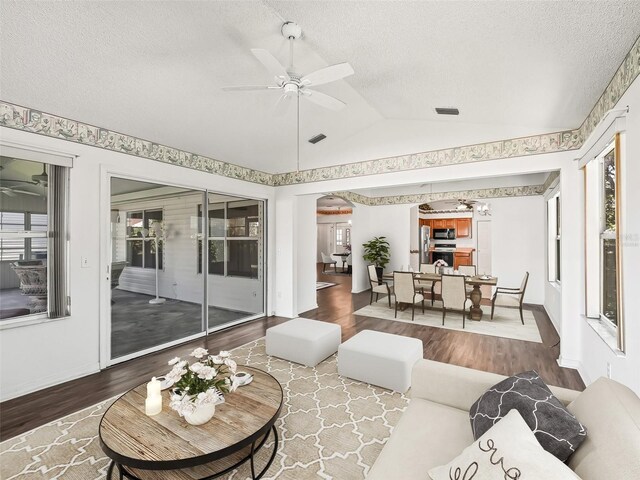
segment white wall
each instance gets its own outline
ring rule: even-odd
[[[274,200],[274,188],[208,174],[197,171],[47,137],[0,127],[2,141],[77,156],[70,174],[70,287],[72,315],[67,318],[29,325],[0,330],[0,397],[4,400],[100,370],[100,360],[106,361],[107,353],[104,347],[108,340],[106,326],[101,321],[101,313],[109,302],[109,287],[104,274],[112,252],[107,248],[109,235],[109,186],[106,180],[108,172],[122,176],[130,176],[149,181],[210,190],[225,193]],[[273,210],[268,207],[268,244],[273,245],[275,219]],[[88,258],[88,268],[80,268],[80,257]],[[272,281],[274,269],[270,264],[269,269]],[[29,349],[30,355],[24,355],[25,348]]]
[[[540,196],[530,196],[526,197],[498,198],[491,199],[492,270],[492,274],[498,277],[498,284],[509,287],[519,287],[527,270],[530,274],[524,301],[530,303],[543,305],[544,301],[544,286],[546,275],[545,262],[545,248],[546,238],[545,231],[546,219],[544,198]]]
[[[297,197],[297,209],[299,222],[295,231],[298,245],[307,247],[297,249],[297,274],[298,282],[302,284],[308,284],[313,282],[315,288],[316,276],[316,260],[318,255],[317,248],[317,224],[315,215],[318,195],[315,195]],[[298,314],[317,307],[316,289],[302,288],[298,290],[297,306]]]

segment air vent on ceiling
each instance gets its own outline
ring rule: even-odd
[[[308,142],[312,144],[315,144],[325,139],[326,137],[327,136],[323,134],[319,134],[309,139]]]
[[[442,115],[459,115],[459,111],[458,108],[448,107],[436,107],[435,109],[437,114]]]

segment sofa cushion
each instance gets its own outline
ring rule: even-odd
[[[479,438],[512,409],[516,409],[527,423],[544,449],[564,461],[575,451],[585,438],[586,430],[581,424],[552,393],[548,387],[535,371],[531,371],[518,374],[501,381],[486,391],[471,408],[469,412],[474,440]]]
[[[367,480],[387,480],[399,478],[403,480],[426,480],[429,469],[449,462],[473,441],[468,422],[468,412],[415,397],[406,409],[367,477]]]
[[[624,385],[606,378],[600,378],[579,395],[577,399],[569,404],[568,408],[589,430],[589,435],[577,451],[569,458],[568,465],[582,478],[586,480],[606,479],[629,480],[640,478],[640,400],[636,394]]]
[[[539,479],[572,480],[578,479],[577,475],[568,467],[554,456],[543,449],[527,424],[517,410],[513,409],[509,412],[474,443],[469,446],[457,457],[447,464],[432,469],[428,472],[432,480],[470,479],[477,480],[514,479]]]

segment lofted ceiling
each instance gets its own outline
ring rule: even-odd
[[[640,33],[640,3],[635,0],[586,1],[429,1],[263,1],[141,2],[84,1],[46,2],[3,0],[1,6],[0,97],[4,100],[244,166],[274,173],[296,169],[295,110],[282,117],[273,117],[272,109],[279,95],[275,91],[231,93],[222,91],[221,86],[241,84],[269,84],[273,79],[250,53],[250,48],[265,48],[286,65],[289,47],[279,32],[283,20],[296,20],[303,29],[303,37],[295,46],[295,69],[302,74],[347,60],[355,70],[353,77],[317,88],[346,102],[348,107],[337,113],[303,101],[301,105],[301,169],[579,127]],[[456,106],[462,113],[457,117],[435,116],[435,106]],[[328,137],[314,146],[305,140],[322,132]]]

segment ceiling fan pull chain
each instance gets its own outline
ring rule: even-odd
[[[293,72],[293,67],[294,59],[293,55],[294,49],[294,37],[292,36],[290,37],[289,38],[289,45],[290,55],[289,72]]]

